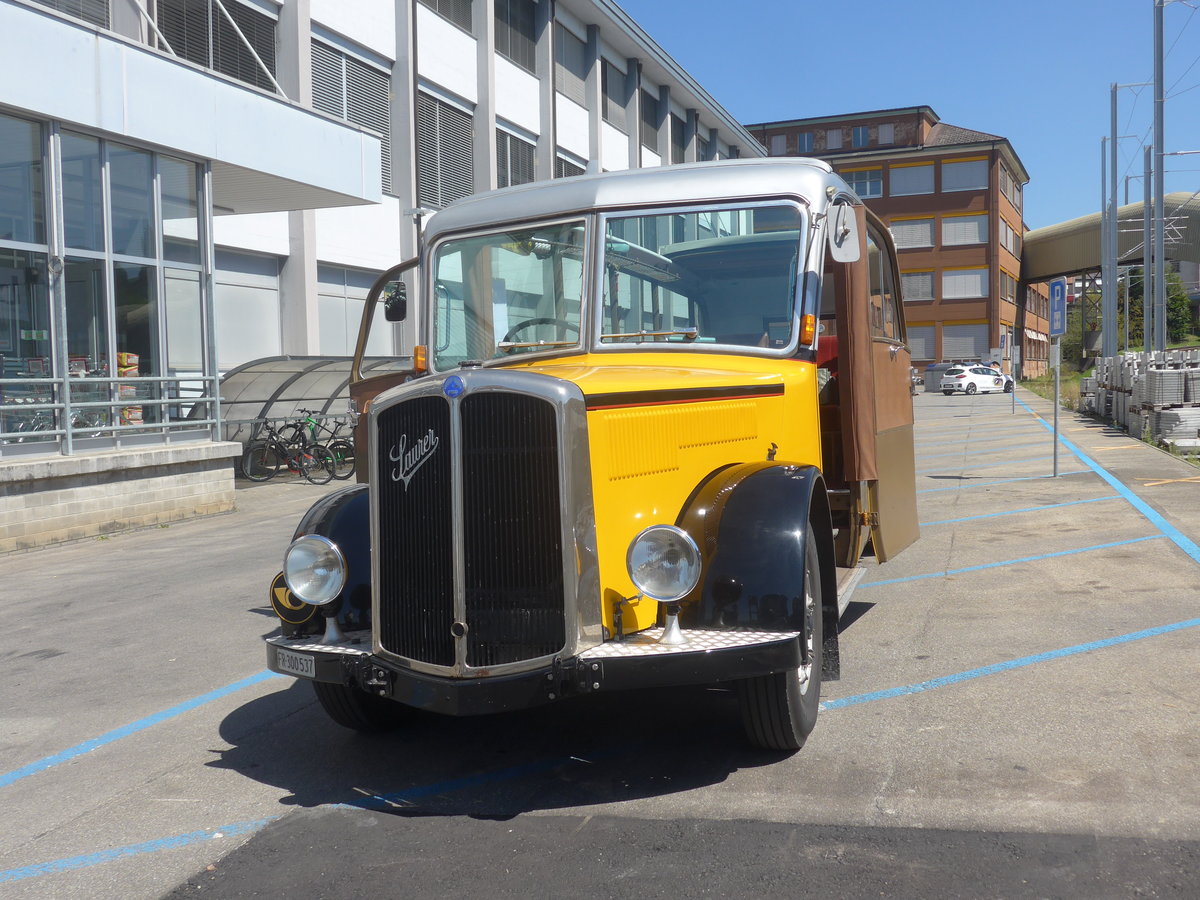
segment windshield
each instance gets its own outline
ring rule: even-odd
[[[717,344],[780,349],[792,343],[796,283],[803,246],[804,211],[792,203],[767,206],[606,219],[600,333],[600,345],[623,345],[659,342],[690,345]]]
[[[465,360],[485,360],[510,357],[517,354],[578,346],[580,339],[584,230],[582,220],[443,242],[436,249],[434,259],[433,366],[439,371],[451,368]]]

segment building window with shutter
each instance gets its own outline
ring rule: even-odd
[[[935,359],[935,342],[934,325],[926,326],[909,326],[906,335],[912,361],[931,361]]]
[[[157,23],[160,31],[176,55],[204,67],[260,88],[275,92],[272,80],[276,75],[276,19],[261,12],[230,0],[224,0],[224,7],[245,37],[244,42],[214,0],[157,0]],[[260,66],[255,53],[262,62]]]
[[[459,109],[420,90],[417,95],[416,150],[417,204],[424,207],[440,208],[453,201],[471,194],[474,189],[472,116]]]
[[[62,13],[82,20],[98,27],[106,29],[110,27],[109,8],[108,0],[34,0],[34,2]]]
[[[586,82],[588,67],[587,63],[586,44],[560,24],[556,23],[554,32],[555,42],[555,66],[557,90],[581,106],[586,107]]]
[[[882,168],[877,168],[869,169],[848,171],[839,173],[847,182],[859,197],[865,199],[882,197]]]
[[[891,145],[895,143],[894,128],[894,124],[890,123],[879,124],[877,131],[877,143],[882,146]]]
[[[555,178],[560,178],[573,177],[585,174],[586,170],[584,166],[561,155],[558,155],[555,161]]]
[[[926,248],[934,246],[934,224],[935,220],[931,217],[906,219],[894,219],[888,224],[897,250],[917,248]]]
[[[417,0],[423,5],[437,13],[460,28],[468,32],[472,31],[472,0]]]
[[[672,114],[669,116],[671,147],[671,164],[679,164],[685,162],[686,152],[686,143],[685,122],[680,118]]]
[[[314,108],[369,129],[381,137],[381,171],[383,192],[392,193],[392,173],[390,145],[391,132],[390,117],[390,76],[386,70],[369,64],[340,50],[314,39],[312,43],[312,84]]]
[[[629,95],[627,88],[627,82],[626,73],[620,70],[607,60],[602,60],[602,101],[603,105],[602,114],[605,121],[623,131],[627,129],[625,110]]]
[[[916,165],[904,166],[892,165],[889,169],[889,196],[907,196],[933,193],[934,187],[934,168],[932,163]]]
[[[787,140],[786,135],[777,134],[770,137],[769,146],[769,154],[772,156],[782,156],[786,154],[786,148]]]
[[[934,297],[934,270],[929,270],[901,272],[902,297],[905,302],[932,301]],[[912,334],[911,327],[908,334]]]
[[[983,159],[942,162],[942,192],[985,189],[988,187],[988,161]]]
[[[942,218],[942,246],[955,246],[984,243],[988,242],[988,214],[974,214],[972,215],[947,215]]]
[[[955,269],[945,269],[942,278],[942,293],[943,299],[976,299],[988,297],[988,282],[989,270],[986,266],[977,268]]]
[[[497,147],[497,183],[500,188],[533,182],[535,178],[535,167],[536,149],[535,145],[498,128],[496,133]]]
[[[658,130],[658,101],[654,96],[645,91],[640,91],[640,107],[641,111],[640,120],[639,138],[642,146],[656,153],[659,149]]]
[[[842,148],[842,133],[840,127],[826,131],[826,150],[838,150]]]
[[[495,49],[497,53],[529,72],[534,73],[536,69],[535,45],[536,41],[535,26],[535,5],[533,0],[495,0]]]

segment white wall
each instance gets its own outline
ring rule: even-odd
[[[495,80],[496,115],[536,135],[541,133],[540,113],[539,82],[536,77],[503,57],[496,55],[494,64]]]
[[[586,109],[561,94],[556,94],[556,108],[558,145],[584,159],[588,159],[590,154],[589,131],[589,114]]]
[[[288,212],[214,217],[214,241],[217,246],[249,250],[285,257],[290,253],[289,245]]]
[[[311,19],[322,26],[391,60],[396,60],[395,27],[395,0],[310,0]]]
[[[610,171],[624,170],[629,168],[629,136],[606,122],[602,122],[601,147],[601,164],[604,169]]]
[[[478,90],[476,72],[476,40],[418,2],[416,6],[418,78],[429,81],[472,103],[478,103]]]
[[[316,211],[317,259],[322,263],[382,271],[402,261],[400,245],[400,207],[398,198],[385,196],[383,203],[368,207],[323,209]],[[405,222],[411,228],[411,219]]]

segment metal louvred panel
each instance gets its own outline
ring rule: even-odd
[[[392,185],[390,103],[390,77],[388,73],[370,66],[351,57],[346,57],[347,86],[346,92],[347,106],[346,119],[371,130],[381,136],[381,169],[383,190],[391,193]]]
[[[210,32],[209,17],[211,9],[210,0],[157,0],[157,25],[176,56],[205,67],[210,67]]]
[[[110,28],[109,7],[108,0],[34,0],[34,2],[102,28]]]
[[[556,158],[555,165],[555,178],[571,177],[585,174],[586,169],[560,156]]]
[[[313,40],[311,44],[313,108],[344,119],[346,114],[345,93],[344,56],[321,42]]]
[[[440,207],[473,193],[473,140],[471,116],[423,92],[418,92],[416,140],[418,203],[423,206]]]
[[[272,77],[276,75],[276,22],[271,17],[230,0],[223,0],[224,8],[237,25],[245,39],[244,43],[226,17],[216,6],[217,0],[213,0],[214,8],[211,14],[213,25],[213,69],[242,81],[273,92],[273,83],[245,44],[251,45]]]
[[[498,186],[503,187],[528,183],[535,181],[536,146],[502,130],[497,130],[497,166]]]
[[[497,131],[496,138],[497,180],[497,187],[504,188],[511,184],[509,173],[509,146],[510,136],[505,132]]]

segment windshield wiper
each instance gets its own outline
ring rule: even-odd
[[[574,346],[579,342],[575,340],[537,340],[539,341],[522,342],[502,341],[497,344],[497,349],[505,351],[535,347],[543,347]]]
[[[640,339],[663,337],[681,337],[687,340],[695,340],[700,336],[697,328],[683,330],[661,331],[642,331],[627,333],[601,334],[600,340],[609,340],[633,338],[642,338]]]

